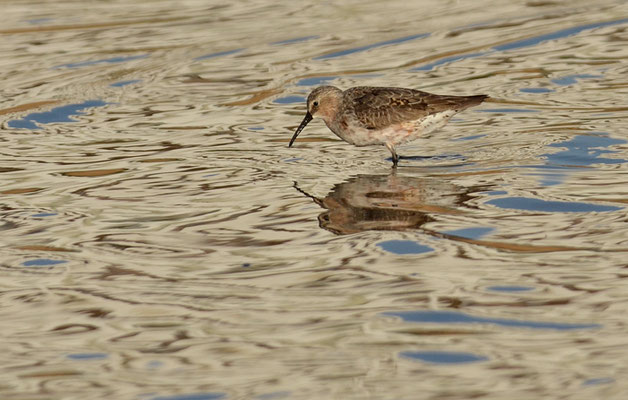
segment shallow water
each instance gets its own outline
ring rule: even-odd
[[[249,1],[223,5],[194,1],[80,2],[4,1],[0,65],[0,143],[2,278],[0,301],[3,399],[148,399],[152,400],[273,399],[627,398],[628,384],[627,310],[628,204],[628,7],[624,1],[570,2],[343,1],[338,3]],[[456,116],[444,129],[398,150],[403,157],[395,173],[385,148],[355,148],[337,140],[318,119],[308,126],[291,149],[286,144],[303,116],[306,93],[323,82],[344,88],[357,85],[407,86],[444,94],[490,94],[492,100]]]

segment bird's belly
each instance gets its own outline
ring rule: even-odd
[[[332,124],[328,128],[343,140],[351,144],[358,146],[383,145],[387,143],[397,145],[417,139],[422,135],[433,131],[445,125],[456,112],[452,110],[439,113],[433,114],[419,120],[405,122],[391,125],[381,129],[368,129],[357,124],[344,123]]]
[[[371,130],[363,128],[352,128],[333,132],[343,140],[351,144],[356,146],[360,146],[381,145],[387,142],[386,136],[383,136],[383,130]]]
[[[346,142],[356,146],[360,146],[383,145],[392,141],[396,142],[401,141],[406,141],[413,133],[414,129],[414,125],[398,124],[381,129],[368,129],[357,124],[345,124],[332,125],[328,128],[337,136]]]

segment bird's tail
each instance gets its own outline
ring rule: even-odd
[[[471,96],[468,96],[467,99],[469,100],[470,106],[473,106],[481,104],[484,101],[490,97],[487,95],[475,95]]]
[[[465,110],[465,109],[476,106],[480,104],[490,96],[487,95],[475,95],[471,96],[460,96],[461,101],[459,111]]]

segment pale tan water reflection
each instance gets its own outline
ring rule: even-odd
[[[485,191],[488,187],[464,188],[442,181],[400,176],[393,171],[390,175],[360,175],[335,186],[329,194],[322,199],[318,199],[299,189],[295,182],[295,188],[329,211],[319,215],[319,222],[321,227],[337,234],[348,234],[371,230],[417,230],[427,223],[436,221],[431,215],[444,214],[455,215],[465,213],[457,208],[463,207],[471,192]]]
[[[260,0],[212,6],[200,1],[154,2],[3,2],[0,115],[0,231],[1,399],[372,399],[515,398],[624,399],[628,390],[626,327],[628,234],[626,209],[628,8],[624,2],[391,2],[279,3]],[[385,148],[359,149],[337,141],[320,122],[313,122],[297,147],[286,147],[305,110],[304,96],[322,83],[344,88],[359,85],[407,86],[439,93],[489,93],[493,100],[452,120],[445,129],[399,150],[407,159],[394,175]]]

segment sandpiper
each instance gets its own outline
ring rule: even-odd
[[[470,107],[478,105],[486,99],[487,95],[462,96],[438,95],[407,88],[383,87],[353,87],[344,91],[332,86],[320,86],[313,90],[307,98],[307,113],[288,144],[290,148],[298,135],[313,118],[321,117],[331,131],[345,141],[356,146],[385,145],[392,155],[393,168],[397,166],[399,158],[395,148],[399,145],[417,139],[421,135],[435,130],[445,125],[453,115]]]

